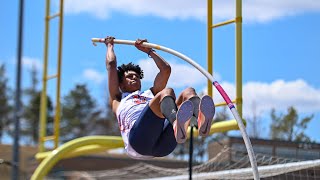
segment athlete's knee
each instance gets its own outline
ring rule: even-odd
[[[188,87],[186,88],[185,88],[183,92],[188,93],[196,93],[196,90],[192,87]]]
[[[189,87],[187,88],[182,91],[182,95],[186,98],[188,99],[192,97],[197,95],[195,89],[193,87]]]
[[[161,91],[160,92],[162,98],[166,96],[171,96],[175,98],[175,93],[173,89],[171,88],[166,88]]]
[[[169,93],[174,93],[174,89],[169,87],[165,88],[162,90],[162,93],[166,93],[171,94]]]

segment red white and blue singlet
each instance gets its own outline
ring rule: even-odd
[[[151,90],[150,89],[145,91],[140,91],[140,90],[130,93],[124,93],[122,94],[122,98],[118,107],[116,115],[121,133],[127,153],[130,157],[138,159],[148,159],[153,157],[151,156],[145,156],[138,153],[132,148],[129,142],[129,137],[130,131],[132,127],[135,122],[139,117],[143,109],[147,106],[149,102],[154,96]]]

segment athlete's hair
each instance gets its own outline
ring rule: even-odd
[[[122,65],[117,67],[118,76],[119,82],[120,84],[123,80],[123,77],[125,73],[125,72],[129,71],[133,71],[137,73],[140,77],[140,79],[143,79],[144,76],[143,71],[140,67],[139,65],[136,65],[131,62],[127,64],[122,64]]]

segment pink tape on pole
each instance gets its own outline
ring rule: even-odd
[[[223,98],[227,104],[230,109],[235,108],[235,107],[229,97],[224,90],[220,84],[216,81],[214,81],[213,84],[220,93]]]

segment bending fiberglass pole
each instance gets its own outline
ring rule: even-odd
[[[190,58],[172,49],[166,47],[151,43],[144,42],[142,45],[146,47],[155,48],[153,49],[161,50],[176,56],[184,60],[193,66],[197,69],[205,76],[209,79],[219,92],[227,104],[237,122],[245,144],[249,157],[251,165],[253,172],[254,179],[256,180],[260,179],[259,176],[256,159],[253,150],[252,145],[249,138],[242,120],[238,112],[229,97],[219,83],[204,69],[198,64]],[[114,39],[114,43],[117,44],[134,45],[136,41],[122,40],[118,39]],[[91,39],[94,45],[96,45],[95,43],[97,42],[104,43],[105,39],[103,38],[93,38]]]

